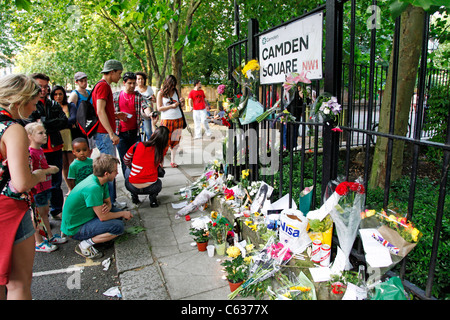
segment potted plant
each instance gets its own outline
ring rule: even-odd
[[[197,244],[198,251],[204,251],[208,250],[206,248],[208,244],[209,237],[209,233],[207,229],[205,228],[197,228],[191,227],[190,230],[190,234],[193,236],[194,240]]]
[[[230,259],[224,261],[221,265],[225,267],[226,275],[230,288],[231,292],[237,289],[243,282],[247,276],[248,267],[244,260],[244,259],[239,248],[235,246],[232,246],[227,249],[227,254]]]
[[[217,214],[213,210],[212,214],[212,218],[215,213],[216,217],[215,221],[208,222],[208,228],[210,237],[214,242],[215,247],[218,255],[225,255],[226,243],[228,233],[231,229],[227,219],[223,217],[218,217]]]

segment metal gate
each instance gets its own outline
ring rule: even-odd
[[[407,218],[411,220],[414,210],[414,204],[420,147],[427,147],[442,150],[443,156],[439,184],[439,199],[436,205],[434,230],[427,230],[434,233],[428,272],[428,278],[425,288],[420,288],[404,278],[407,258],[403,259],[400,275],[406,287],[421,299],[433,299],[432,291],[437,261],[447,187],[448,171],[450,156],[450,109],[447,118],[447,133],[445,143],[432,142],[427,140],[430,133],[422,130],[425,116],[428,90],[438,79],[447,89],[443,94],[449,95],[449,70],[436,71],[427,69],[427,55],[429,16],[425,14],[424,33],[421,61],[417,79],[417,90],[412,105],[407,136],[394,135],[393,124],[389,132],[381,132],[377,130],[378,119],[377,114],[382,96],[378,91],[378,82],[383,80],[387,73],[387,69],[376,65],[375,49],[376,45],[376,28],[370,29],[370,59],[367,65],[354,65],[356,0],[344,1],[329,0],[316,9],[272,29],[260,32],[257,20],[250,20],[248,24],[248,38],[236,42],[228,48],[229,79],[233,81],[231,73],[243,61],[258,58],[258,38],[276,28],[321,11],[325,17],[324,28],[325,32],[324,73],[322,80],[313,81],[309,86],[309,93],[329,92],[341,100],[346,113],[340,125],[343,133],[332,131],[332,123],[314,123],[309,121],[310,110],[305,106],[299,119],[285,126],[274,123],[272,119],[241,126],[233,125],[229,128],[226,157],[229,173],[239,180],[240,172],[244,169],[250,169],[250,180],[263,180],[274,186],[278,186],[279,193],[274,197],[281,197],[286,190],[290,196],[290,203],[297,200],[292,198],[293,184],[299,185],[302,191],[307,183],[322,187],[314,188],[311,208],[317,208],[321,203],[328,183],[340,176],[347,180],[353,178],[349,168],[353,160],[352,151],[358,148],[363,158],[364,175],[363,180],[367,187],[370,169],[370,158],[373,153],[373,145],[377,139],[387,138],[390,151],[395,140],[402,140],[412,146],[411,168]],[[258,99],[266,109],[277,102],[277,92],[282,97],[284,93],[279,84],[260,85]],[[343,63],[343,14],[351,18],[350,31],[350,58],[348,63]],[[394,65],[394,76],[398,67],[398,38],[400,30],[400,18],[395,21]],[[384,190],[384,206],[389,202],[391,166],[388,166]],[[366,86],[362,95],[355,83],[364,74]],[[359,259],[363,259],[361,244],[355,243],[353,255]],[[302,174],[298,177],[293,177],[293,168],[300,163]],[[311,166],[313,174],[308,177],[304,175],[305,166]],[[395,95],[392,95],[391,116],[395,111]],[[392,164],[392,153],[388,152],[388,163]],[[303,133],[298,139],[294,133],[299,131]],[[238,83],[234,82],[235,91],[239,91]],[[288,182],[282,173],[288,171]],[[392,88],[397,88],[396,76]],[[439,77],[434,76],[438,71]]]

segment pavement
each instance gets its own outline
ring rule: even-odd
[[[130,194],[124,187],[123,176],[119,175],[117,179],[118,201],[126,201],[134,217],[126,223],[125,229],[138,231],[134,234],[127,233],[121,237],[120,241],[115,241],[115,260],[120,283],[121,292],[123,300],[226,300],[230,290],[220,264],[224,257],[216,254],[212,257],[208,256],[207,252],[199,252],[189,232],[190,222],[183,218],[175,220],[175,214],[180,209],[173,209],[172,204],[181,202],[180,196],[174,194],[201,175],[207,163],[211,160],[222,157],[222,145],[226,132],[226,127],[213,125],[211,129],[213,133],[212,137],[203,136],[203,139],[194,140],[187,130],[183,130],[182,140],[175,159],[179,167],[174,169],[170,165],[170,154],[166,155],[165,164],[166,175],[162,179],[163,189],[158,196],[159,208],[150,208],[148,196],[139,196],[142,203],[136,206],[132,203]],[[190,214],[192,219],[209,213],[198,211]]]

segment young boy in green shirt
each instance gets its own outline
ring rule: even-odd
[[[67,179],[68,184],[69,192],[79,183],[83,180],[93,172],[93,167],[92,169],[93,162],[92,158],[89,157],[91,153],[88,142],[85,138],[79,137],[81,138],[75,138],[72,142],[72,153],[74,154],[75,158],[69,167],[68,175]]]

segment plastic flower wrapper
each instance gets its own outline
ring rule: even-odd
[[[272,299],[279,300],[317,300],[317,298],[314,285],[302,271],[297,277],[292,273],[290,273],[289,277],[280,272],[276,274],[276,278],[282,287],[272,290],[267,290]]]
[[[199,192],[201,193],[197,195],[193,201],[183,208],[176,213],[175,218],[175,219],[179,219],[180,217],[185,215],[196,210],[200,207],[207,203],[207,202],[217,194],[216,190],[212,188],[207,188]]]
[[[317,98],[313,105],[311,114],[310,119],[313,119],[318,122],[331,122],[335,124],[339,123],[339,117],[342,111],[342,106],[338,103],[337,98],[326,92],[324,92]],[[341,131],[339,128],[333,131]]]
[[[371,210],[366,210],[361,212],[362,223],[362,227],[367,227],[368,224],[375,225],[379,234],[373,234],[372,237],[382,245],[389,249],[390,253],[397,256],[404,257],[415,247],[422,236],[422,233],[417,229],[413,223],[394,211],[389,209],[387,213],[383,208],[381,211]]]
[[[248,99],[247,104],[244,111],[239,119],[241,125],[249,124],[253,122],[257,121],[258,117],[262,115],[264,112],[264,108],[260,102],[252,98]]]
[[[278,245],[275,237],[271,237],[268,241],[263,249],[253,256],[253,262],[250,266],[249,272],[249,276],[245,282],[240,287],[230,294],[228,296],[229,299],[234,299],[239,293],[242,290],[253,284],[263,281],[273,276],[276,272],[280,270],[281,266],[288,263],[292,257],[292,254],[286,246],[280,247]]]
[[[336,188],[335,193],[339,194],[340,198],[334,209],[330,213],[331,218],[333,219],[339,241],[339,246],[343,252],[346,258],[345,270],[350,270],[352,266],[348,258],[350,255],[359,227],[361,219],[360,213],[363,211],[365,203],[365,192],[364,187],[360,181],[354,182],[349,182],[343,181]]]

